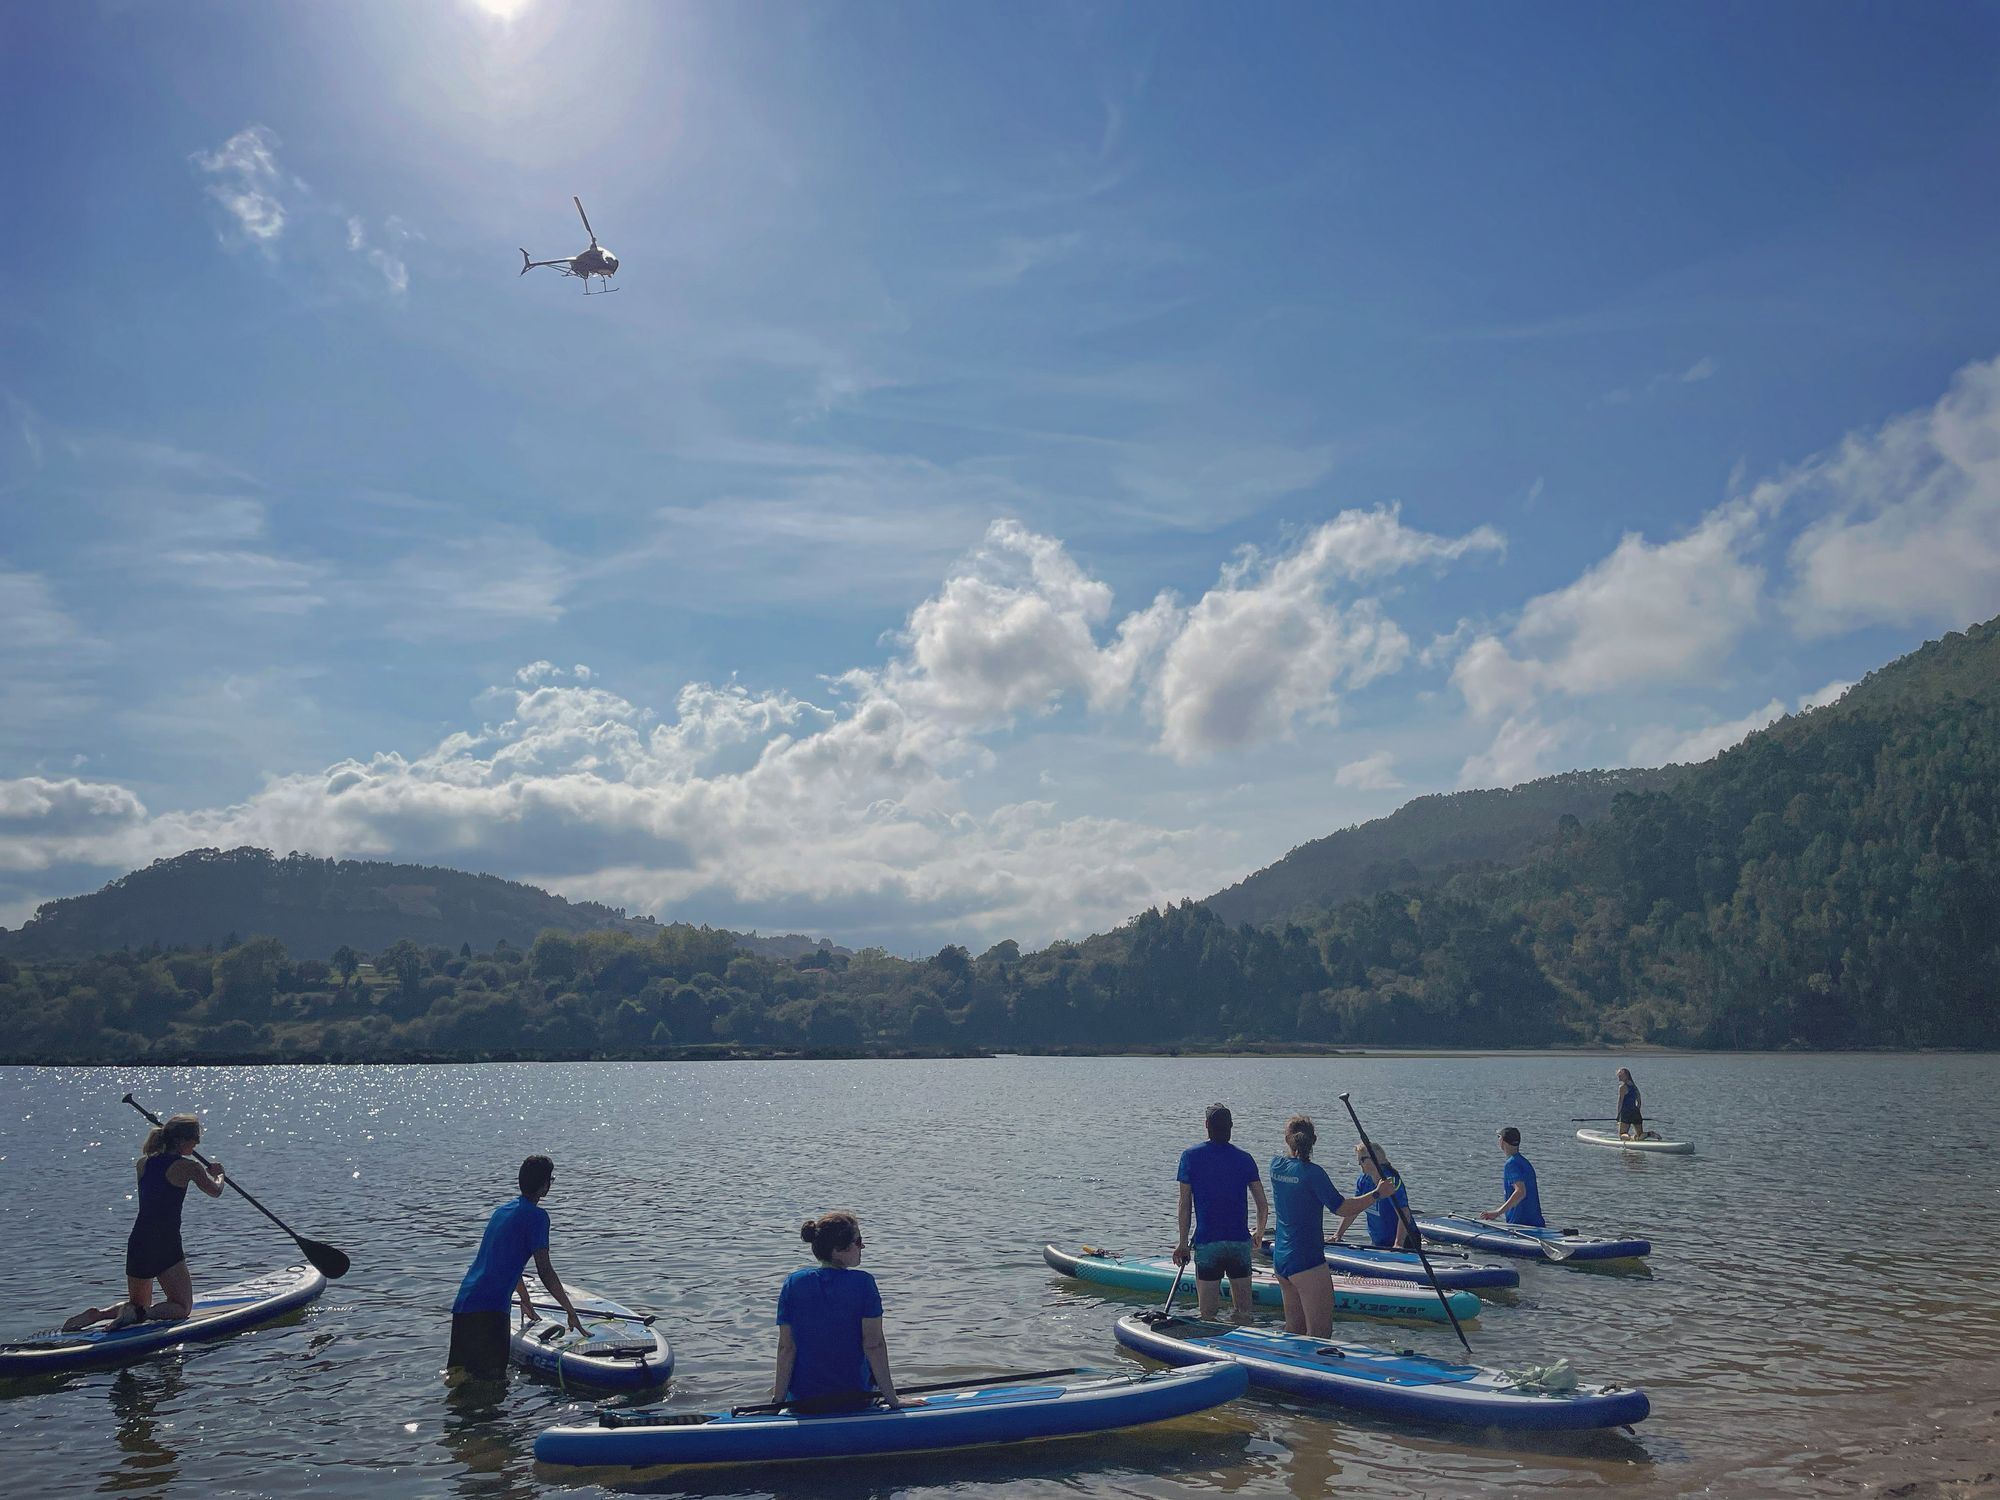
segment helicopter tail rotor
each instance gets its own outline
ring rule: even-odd
[[[527,271],[532,268],[532,262],[529,254],[523,247],[521,251],[524,263],[520,274],[525,275]]]
[[[589,235],[591,248],[596,248],[597,244],[594,232],[590,225],[587,215],[582,208],[579,197],[573,195],[573,202],[576,206],[585,228]]]

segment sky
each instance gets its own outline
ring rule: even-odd
[[[1302,843],[1429,793],[1509,785],[1567,769],[1700,760],[1924,642],[2000,610],[2000,9],[1849,4],[1003,5],[356,0],[340,5],[82,3],[0,10],[0,186],[15,252],[0,294],[0,924],[178,851],[238,845],[479,869],[661,917],[922,951],[1087,935],[1154,904],[1210,894]],[[609,297],[520,262],[584,249],[572,194],[622,263]]]

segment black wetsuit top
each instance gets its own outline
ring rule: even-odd
[[[176,1153],[164,1152],[145,1159],[138,1178],[139,1211],[128,1239],[126,1270],[128,1277],[153,1278],[185,1259],[180,1229],[187,1188],[170,1183],[167,1174],[172,1164],[180,1159]]]
[[[1640,1095],[1636,1083],[1621,1083],[1618,1107],[1618,1123],[1623,1124],[1638,1124],[1642,1122]]]

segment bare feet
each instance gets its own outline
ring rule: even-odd
[[[114,1315],[115,1309],[103,1309],[91,1308],[72,1316],[61,1325],[61,1331],[66,1333],[81,1331]]]

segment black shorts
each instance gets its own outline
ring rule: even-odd
[[[148,1232],[136,1226],[128,1238],[125,1270],[129,1279],[153,1280],[187,1258],[178,1232]]]
[[[1629,1126],[1643,1128],[1643,1119],[1641,1115],[1636,1113],[1621,1113],[1616,1122],[1622,1127]]]
[[[453,1312],[447,1366],[464,1370],[471,1377],[483,1379],[504,1379],[507,1370],[510,1344],[509,1311]]]
[[[1193,1246],[1193,1256],[1197,1281],[1218,1281],[1226,1277],[1233,1278],[1249,1277],[1252,1273],[1251,1245],[1248,1240],[1240,1241],[1213,1241]]]

